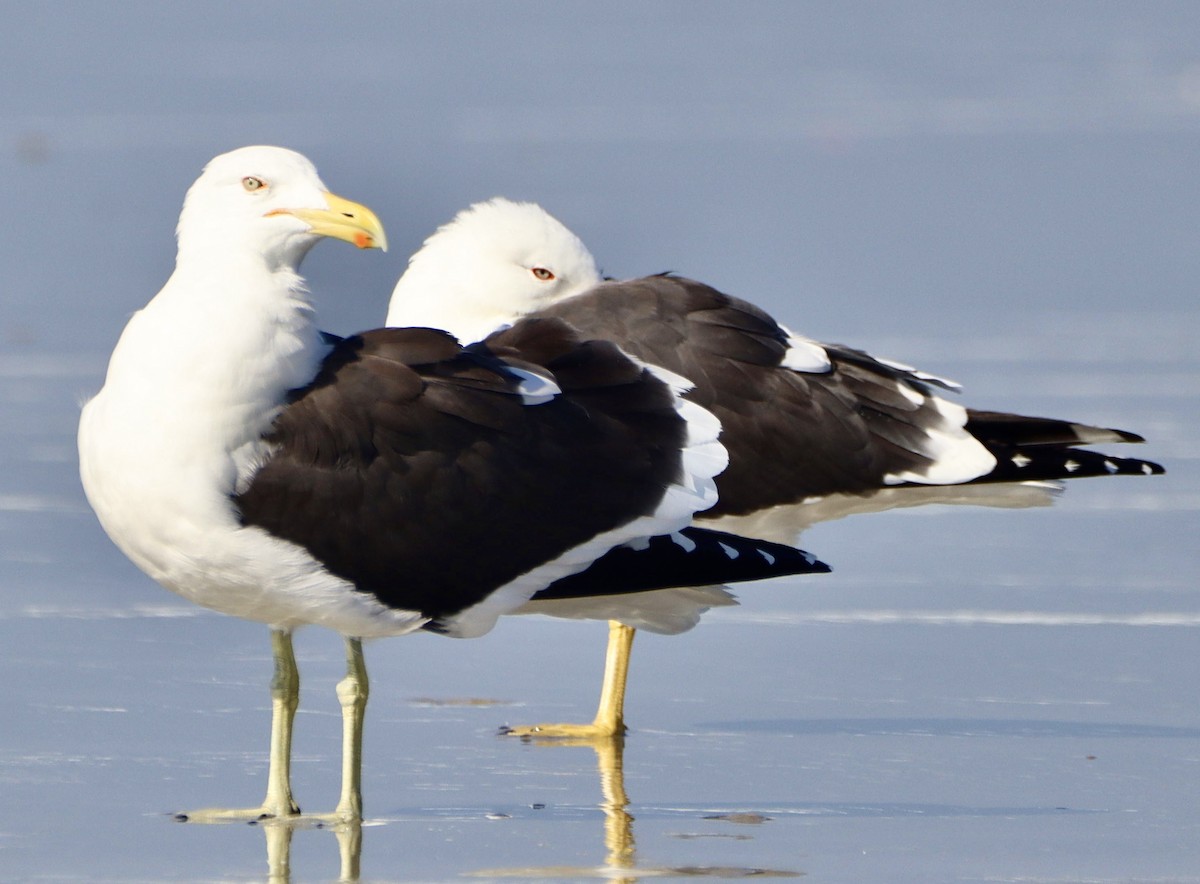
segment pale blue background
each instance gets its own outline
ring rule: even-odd
[[[263,785],[268,667],[264,629],[192,609],[139,574],[105,539],[78,490],[73,437],[79,399],[98,389],[107,354],[127,316],[155,292],[173,266],[173,228],[184,191],[211,155],[246,143],[282,143],[310,155],[333,190],[373,206],[389,229],[387,256],[323,244],[305,265],[331,332],[377,325],[407,254],[463,205],[497,194],[540,201],[582,236],[613,276],[677,270],[766,305],[798,331],[862,346],[963,381],[969,403],[1129,427],[1152,439],[1138,452],[1168,464],[1167,478],[1076,483],[1055,508],[1017,512],[936,508],[832,522],[803,539],[837,570],[829,577],[743,588],[743,607],[716,612],[683,638],[641,637],[635,653],[625,771],[640,867],[801,871],[814,881],[1200,881],[1200,592],[1197,588],[1200,212],[1200,7],[1193,3],[57,3],[0,3],[0,701],[0,878],[16,880],[256,880],[266,876],[262,837],[254,828],[174,826],[163,814],[193,805],[256,800]],[[531,747],[494,738],[496,724],[591,716],[603,638],[601,625],[518,618],[473,643],[424,636],[372,645],[366,781],[363,875],[368,880],[455,880],[472,870],[599,866],[604,860],[601,796],[590,749]],[[297,642],[306,681],[294,774],[301,803],[318,811],[335,799],[337,639],[308,631]],[[335,878],[336,844],[327,832],[296,832],[293,880]],[[723,810],[768,815],[762,826],[703,819]],[[476,697],[500,705],[444,705]]]

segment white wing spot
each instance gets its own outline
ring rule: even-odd
[[[522,396],[522,403],[529,406],[540,405],[551,401],[562,392],[552,377],[531,371],[508,366],[506,371],[520,379],[516,392]]]
[[[693,552],[697,548],[697,544],[689,538],[679,532],[672,532],[669,536],[673,543],[680,547],[687,553]]]
[[[770,554],[764,550],[760,549],[755,550],[769,565],[774,565],[776,560],[775,557]]]
[[[1019,468],[1023,468],[1031,462],[1031,458],[1023,454],[1019,453],[1012,456],[1011,460],[1014,465]]]
[[[895,389],[916,407],[920,407],[929,398],[908,384],[902,381],[895,381]]]
[[[1110,474],[1114,474],[1118,472],[1118,467],[1112,460],[1106,459],[1104,462],[1105,470]]]
[[[738,550],[722,542],[718,542],[719,545],[729,559],[733,560],[738,558],[740,554]]]
[[[781,367],[804,373],[812,373],[827,374],[832,368],[832,364],[825,349],[815,342],[808,341],[791,335],[788,340],[789,347],[780,363]]]
[[[1072,473],[1076,471],[1080,468],[1080,464],[1076,461],[1072,460],[1065,461],[1064,467],[1066,471]]]

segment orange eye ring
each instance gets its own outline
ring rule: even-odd
[[[547,268],[541,267],[535,267],[530,269],[532,273],[538,280],[545,281],[550,281],[555,279],[555,274]]]
[[[247,192],[253,192],[267,188],[267,184],[263,179],[253,176],[246,176],[241,181],[242,185]]]

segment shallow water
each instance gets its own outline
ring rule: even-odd
[[[181,193],[212,153],[258,140],[309,152],[333,189],[373,206],[389,226],[394,252],[381,257],[323,245],[306,265],[331,331],[375,324],[407,252],[466,202],[499,193],[541,200],[577,230],[616,276],[675,268],[766,304],[798,331],[857,344],[963,381],[968,403],[1131,428],[1152,441],[1129,452],[1165,462],[1166,478],[1077,481],[1051,507],[1017,510],[938,506],[850,518],[813,527],[802,542],[836,568],[831,576],[740,587],[741,607],[713,610],[692,633],[636,640],[624,752],[518,743],[495,735],[500,725],[591,716],[605,635],[602,624],[510,617],[479,641],[423,636],[371,644],[360,875],[370,881],[795,876],[821,881],[1199,881],[1200,480],[1194,441],[1200,434],[1196,234],[1197,16],[1190,5],[1027,7],[1020,27],[981,7],[912,5],[904,16],[763,3],[747,15],[722,6],[620,6],[601,17],[582,6],[362,4],[348,17],[321,5],[76,7],[60,17],[13,9],[4,35],[0,195],[21,220],[0,245],[0,726],[0,879],[262,881],[288,857],[292,881],[330,880],[354,866],[356,847],[320,830],[176,823],[175,810],[258,800],[264,785],[270,660],[264,628],[196,610],[143,578],[105,539],[78,489],[73,438],[78,400],[96,389],[120,325],[166,278]],[[343,668],[339,639],[311,629],[296,638],[304,686],[296,737],[294,785],[306,810],[327,810],[336,800],[340,722],[333,687]]]

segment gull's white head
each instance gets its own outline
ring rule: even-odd
[[[386,248],[386,239],[380,221],[370,209],[328,192],[312,163],[299,153],[279,147],[251,146],[225,153],[211,160],[187,193],[177,230],[180,259],[210,260],[217,255],[232,255],[247,250],[263,256],[270,265],[295,269],[307,252],[322,236],[345,240],[361,248]]]
[[[392,294],[386,325],[393,326],[427,326],[445,329],[465,342],[474,341],[532,311],[586,291],[602,280],[593,257],[576,235],[538,205],[496,198],[469,206],[425,241],[423,248],[414,255]]]

